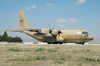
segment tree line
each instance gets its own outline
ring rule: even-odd
[[[9,35],[6,33],[6,30],[3,35],[0,35],[0,42],[23,42],[23,40],[19,37],[16,36],[16,37],[7,36]]]

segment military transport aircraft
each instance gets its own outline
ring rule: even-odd
[[[93,40],[93,37],[89,35],[87,31],[83,30],[62,30],[48,29],[44,29],[34,28],[30,28],[25,16],[23,11],[20,11],[19,15],[18,28],[17,30],[9,30],[7,31],[18,32],[22,32],[38,40],[43,42],[47,42],[49,44],[55,44],[70,43],[83,44],[88,41]]]

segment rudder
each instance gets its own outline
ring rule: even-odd
[[[20,11],[19,16],[18,24],[18,28],[29,28],[29,24],[28,24],[27,20],[23,11]]]

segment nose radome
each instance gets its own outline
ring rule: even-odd
[[[93,40],[93,37],[92,36],[88,37],[91,39],[89,40]]]

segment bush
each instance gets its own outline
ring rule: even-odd
[[[12,48],[7,50],[12,51],[18,52],[21,51],[22,52],[24,50],[17,48]]]
[[[48,49],[46,50],[49,52],[56,52],[58,50]]]
[[[4,33],[1,37],[0,35],[0,41],[7,42],[23,42],[23,40],[19,37],[15,36],[17,37],[12,37],[8,36],[8,35],[5,31]]]
[[[84,62],[99,62],[100,64],[100,59],[98,58],[93,58],[81,57],[79,61]]]
[[[63,61],[59,60],[54,62],[57,64],[63,64],[65,62]]]
[[[45,49],[43,48],[39,48],[34,51],[45,51]]]

